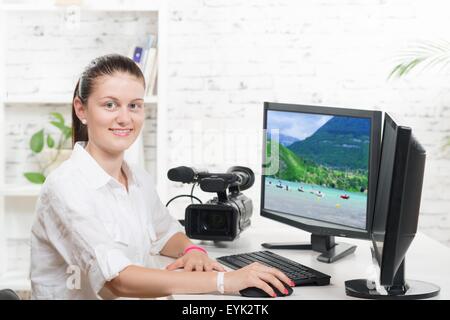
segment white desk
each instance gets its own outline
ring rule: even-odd
[[[356,252],[342,259],[330,264],[320,262],[315,258],[320,254],[309,250],[269,250],[318,270],[331,276],[330,286],[323,286],[295,287],[292,296],[275,299],[355,299],[346,295],[344,282],[351,279],[368,278],[376,272],[372,260],[370,248],[372,242],[347,238],[336,238],[336,242],[345,242],[357,245]],[[441,290],[440,295],[435,299],[450,299],[450,249],[425,235],[418,233],[415,238],[407,254],[406,261],[406,279],[426,281],[440,286]],[[284,242],[309,241],[310,234],[294,228],[270,221],[259,221],[255,225],[244,231],[239,239],[229,243],[221,242],[224,246],[220,248],[215,246],[210,242],[196,242],[206,248],[212,257],[261,250],[266,250],[259,245],[264,242]],[[212,300],[247,299],[238,295],[209,295],[174,295],[173,299]],[[161,264],[168,263],[172,260],[162,257]]]

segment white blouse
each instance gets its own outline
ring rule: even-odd
[[[126,267],[130,265],[150,266],[152,263],[150,254],[154,255],[160,252],[170,237],[183,230],[178,221],[171,216],[160,200],[147,172],[141,169],[131,167],[124,161],[123,168],[128,180],[128,193],[124,186],[105,172],[84,148],[85,143],[77,143],[70,158],[64,162],[48,176],[42,188],[36,207],[37,216],[32,228],[31,243],[31,262],[30,275],[33,299],[85,299],[116,298],[104,285],[106,281],[112,280]]]

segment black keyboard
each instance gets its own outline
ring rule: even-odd
[[[267,266],[276,268],[280,270],[288,276],[294,282],[296,286],[305,285],[315,285],[319,286],[328,285],[330,282],[330,276],[286,258],[269,251],[257,251],[253,252],[219,257],[217,260],[223,264],[233,269],[238,269],[246,266],[254,262],[258,262]]]

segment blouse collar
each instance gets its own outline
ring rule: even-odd
[[[85,149],[87,142],[83,141],[79,141],[75,143],[71,157],[71,160],[81,169],[81,173],[88,182],[91,187],[97,189],[109,183],[118,183],[116,179],[109,175],[98,163]],[[126,174],[129,186],[133,184],[137,184],[136,177],[132,169],[127,162],[123,160],[122,168]]]

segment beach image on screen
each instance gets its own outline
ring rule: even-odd
[[[361,118],[312,114],[269,110],[267,115],[266,148],[266,157],[271,158],[271,152],[276,142],[279,153],[279,167],[277,172],[264,177],[265,192],[264,197],[264,208],[271,210],[362,229],[366,229],[366,222],[370,136],[370,118]]]

